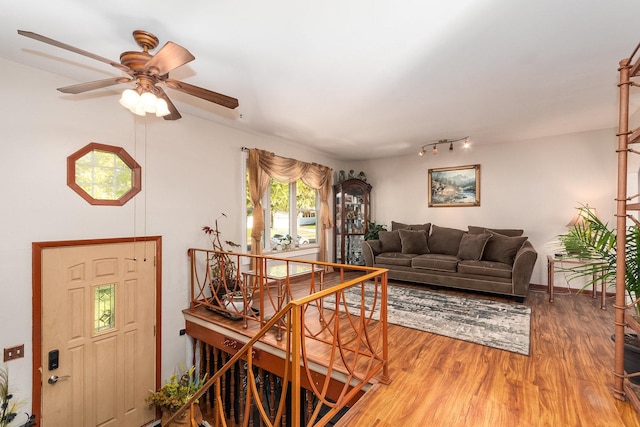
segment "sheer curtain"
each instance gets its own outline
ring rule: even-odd
[[[331,194],[332,178],[332,169],[328,167],[314,163],[308,163],[288,158],[277,156],[273,153],[258,149],[250,149],[248,164],[250,198],[253,205],[253,220],[251,254],[262,254],[261,239],[264,228],[264,211],[262,205],[262,198],[269,184],[270,178],[280,182],[291,183],[301,179],[306,185],[317,190],[321,201],[319,214],[320,222],[319,242],[320,252],[320,261],[327,261],[327,252],[326,231],[332,228],[328,200]]]

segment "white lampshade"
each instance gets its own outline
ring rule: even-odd
[[[156,105],[156,116],[158,117],[162,117],[167,115],[171,113],[169,111],[167,102],[163,99],[158,97]]]
[[[149,92],[143,92],[140,97],[140,103],[144,108],[146,112],[151,113],[155,113],[156,111],[156,107],[157,99],[155,95],[153,93]]]
[[[140,116],[144,116],[146,115],[146,111],[143,104],[141,103],[140,103],[129,110],[135,114]]]
[[[135,90],[129,89],[123,90],[123,92],[121,97],[119,101],[121,105],[129,109],[135,108],[139,100],[140,96]]]

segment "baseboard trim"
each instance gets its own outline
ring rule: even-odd
[[[564,287],[554,286],[554,293],[558,292],[561,294],[565,294],[569,293],[579,295],[585,295],[590,297],[592,296],[591,289],[579,289]],[[547,292],[549,287],[545,285],[535,284],[530,284],[529,287],[531,289],[538,292],[543,291]],[[606,296],[609,297],[616,295],[614,292],[606,292]],[[601,295],[601,291],[596,294]]]

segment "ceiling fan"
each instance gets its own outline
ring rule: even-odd
[[[120,62],[116,62],[75,47],[29,31],[18,30],[18,34],[106,63],[124,72],[127,76],[105,79],[58,88],[62,93],[78,94],[123,83],[134,82],[137,88],[124,91],[120,103],[138,115],[145,115],[147,112],[162,116],[167,120],[176,120],[182,117],[159,83],[163,84],[170,88],[214,103],[234,110],[239,104],[237,99],[170,78],[168,73],[172,70],[196,59],[187,49],[170,41],[153,55],[148,52],[154,49],[159,45],[159,40],[154,34],[140,30],[133,31],[133,37],[143,51],[125,51],[120,56]]]

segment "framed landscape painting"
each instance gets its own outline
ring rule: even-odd
[[[429,189],[428,198],[428,207],[474,206],[480,206],[480,164],[456,167],[428,169],[428,185]]]

